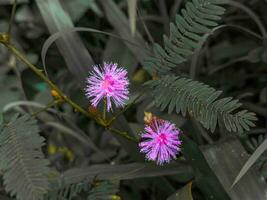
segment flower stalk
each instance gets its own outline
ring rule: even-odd
[[[117,134],[131,141],[132,141],[136,142],[137,140],[128,135],[126,132],[122,132],[116,129],[109,128],[109,124],[106,120],[102,118],[96,117],[91,113],[87,111],[80,106],[74,102],[61,91],[50,79],[46,77],[42,70],[37,67],[30,62],[18,49],[11,44],[10,43],[10,37],[9,35],[5,33],[1,33],[0,36],[0,43],[1,43],[6,46],[9,51],[13,54],[14,54],[16,58],[26,65],[30,69],[41,79],[48,84],[48,85],[51,89],[52,90],[56,92],[62,101],[67,103],[71,106],[78,112],[79,112],[88,118],[91,119],[95,120],[99,125],[111,131],[112,133]]]
[[[40,78],[49,85],[50,88],[57,92],[61,99],[65,102],[72,106],[74,109],[87,117],[91,119],[93,119],[99,124],[105,127],[106,126],[103,121],[104,120],[96,119],[95,119],[93,115],[85,110],[77,104],[74,102],[63,93],[51,80],[46,77],[42,71],[28,61],[21,52],[8,42],[2,42],[0,41],[2,43],[15,55],[17,59],[18,59],[27,66]]]
[[[12,25],[14,18],[16,10],[17,4],[17,0],[14,0],[14,2],[10,19],[7,33],[0,33],[0,43],[2,43],[10,52],[14,54],[16,58],[26,65],[28,67],[41,79],[48,84],[48,85],[53,93],[57,95],[55,100],[49,104],[43,109],[37,112],[38,113],[33,113],[33,116],[37,115],[40,112],[44,111],[53,106],[61,102],[65,102],[67,103],[74,108],[75,111],[79,112],[88,118],[93,120],[103,127],[110,130],[113,133],[118,134],[124,137],[129,140],[134,141],[132,140],[136,141],[136,139],[129,136],[126,132],[122,132],[118,130],[114,129],[110,129],[110,125],[106,120],[106,114],[107,100],[104,101],[105,106],[104,104],[103,118],[95,116],[95,115],[87,111],[67,97],[54,83],[42,72],[44,71],[40,69],[31,63],[17,48],[10,43],[11,39],[11,33]]]
[[[107,105],[107,101],[108,100],[104,99],[104,103],[103,112],[103,120],[106,121],[106,111]]]

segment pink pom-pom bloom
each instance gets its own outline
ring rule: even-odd
[[[127,72],[125,69],[121,68],[115,63],[104,63],[103,67],[94,66],[93,70],[87,79],[87,85],[85,91],[87,96],[90,100],[91,104],[95,107],[99,104],[100,100],[106,100],[107,110],[108,111],[112,110],[112,101],[118,107],[123,107],[128,99],[129,91],[128,89],[129,83],[127,76]]]
[[[162,165],[165,163],[169,163],[172,159],[176,159],[176,155],[180,152],[180,148],[181,142],[179,138],[179,136],[181,131],[180,130],[176,128],[175,124],[171,123],[171,122],[160,119],[154,119],[150,124],[146,125],[145,130],[145,132],[141,134],[142,140],[139,144],[140,149],[141,152],[146,154],[146,158],[149,160],[156,161],[158,165]]]

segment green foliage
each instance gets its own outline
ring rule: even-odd
[[[197,185],[201,192],[205,194],[205,200],[230,200],[229,194],[225,191],[222,184],[219,180],[217,176],[215,175],[214,171],[211,170],[210,166],[204,156],[197,144],[195,142],[185,135],[181,136],[183,143],[183,147],[182,152],[185,158],[190,164],[192,167],[194,171],[195,176],[194,179],[194,184]]]
[[[192,182],[190,182],[183,187],[179,189],[173,194],[170,197],[169,196],[167,200],[175,200],[180,199],[193,200],[192,192],[191,190],[192,186]]]
[[[82,182],[71,184],[57,183],[53,183],[51,186],[52,190],[49,191],[45,197],[45,200],[70,200],[84,192],[88,194],[87,200],[105,200],[109,199],[118,192],[118,185],[110,181],[104,181],[95,183],[97,184],[92,184],[91,191],[90,188],[90,183],[87,182],[89,181],[82,181]]]
[[[15,194],[18,200],[36,200],[43,199],[43,195],[48,191],[48,183],[47,174],[49,170],[48,166],[49,162],[44,157],[41,148],[44,144],[44,138],[39,135],[39,131],[36,120],[27,115],[20,117],[16,114],[8,124],[2,126],[0,137],[0,167],[4,174],[3,177],[6,191],[11,193],[12,197]]]
[[[87,199],[88,200],[104,200],[113,199],[112,196],[116,196],[115,195],[118,191],[118,185],[110,181],[105,181],[101,182],[95,187],[91,190]]]
[[[52,185],[52,187],[53,189],[49,191],[45,197],[45,200],[70,200],[72,199],[76,196],[81,192],[86,190],[87,188],[88,190],[88,183],[82,182],[81,183],[73,184],[63,184],[59,185],[59,184]]]
[[[220,16],[224,13],[225,9],[218,5],[226,2],[223,0],[194,0],[191,2],[187,2],[185,8],[181,10],[182,15],[177,15],[175,23],[170,23],[170,35],[168,38],[165,34],[163,37],[164,41],[164,45],[163,49],[159,44],[154,44],[154,56],[148,59],[146,67],[148,71],[152,72],[156,71],[160,73],[166,73],[179,64],[187,60],[188,57],[193,54],[196,49],[199,49],[209,33],[211,32],[212,28],[217,26],[218,22],[221,18]]]
[[[200,82],[185,78],[167,75],[157,80],[153,80],[146,83],[153,91],[153,95],[155,98],[155,104],[162,110],[168,107],[168,112],[171,113],[175,109],[177,113],[181,112],[184,117],[188,112],[200,122],[202,123],[205,128],[210,129],[213,133],[215,129],[218,122],[219,121],[223,122],[228,131],[238,132],[241,133],[245,130],[247,131],[254,126],[253,120],[254,122],[256,119],[255,114],[246,110],[237,111],[241,105],[237,100],[233,100],[232,97],[218,99],[222,92],[221,91],[217,91],[213,88]]]
[[[167,107],[170,114],[175,108],[177,113],[182,113],[184,117],[188,112],[204,125],[204,127],[214,132],[218,121],[222,121],[228,131],[238,132],[241,133],[245,130],[249,130],[254,125],[252,121],[256,120],[255,114],[244,110],[240,111],[236,111],[241,105],[237,100],[233,100],[231,97],[219,99],[218,98],[222,93],[202,83],[179,77],[171,76],[166,76],[159,80],[147,82],[153,90],[156,105],[163,110]],[[225,9],[218,5],[226,2],[223,0],[194,0],[191,2],[187,2],[185,8],[181,10],[182,15],[176,15],[176,24],[170,23],[170,37],[164,36],[164,48],[157,44],[154,45],[154,56],[150,58],[147,67],[148,71],[156,71],[160,73],[166,73],[179,64],[187,60],[188,57],[193,54],[195,50],[200,48],[213,27],[216,27]]]
[[[242,168],[236,177],[232,185],[233,187],[239,180],[240,182],[240,180],[248,171],[255,163],[266,150],[267,148],[267,139],[265,139],[256,149],[246,162],[243,166]]]
[[[23,59],[18,59],[2,45],[0,49],[0,89],[1,93],[0,106],[0,144],[0,199],[32,199],[25,195],[34,193],[34,199],[41,200],[120,199],[116,194],[120,188],[121,199],[195,199],[225,200],[233,198],[233,192],[238,197],[255,195],[254,199],[264,199],[264,184],[261,177],[254,173],[255,165],[267,178],[266,133],[266,120],[267,89],[265,45],[267,19],[263,1],[251,1],[205,0],[139,1],[136,13],[136,0],[128,0],[130,10],[127,14],[127,0],[40,0],[32,1],[18,0],[19,4],[12,30],[11,44],[22,50]],[[128,71],[128,75],[131,85],[127,111],[114,121],[112,128],[136,138],[143,129],[143,111],[157,113],[157,117],[171,120],[183,131],[182,138],[181,154],[177,155],[177,160],[163,166],[158,166],[153,162],[147,162],[140,153],[138,145],[120,135],[106,135],[107,129],[87,118],[66,102],[61,103],[41,112],[38,105],[51,103],[50,87],[30,70],[23,62],[26,58],[42,72],[42,66],[47,73],[47,77],[64,92],[65,97],[88,111],[89,103],[83,92],[86,77],[93,63],[100,64],[104,61],[117,63]],[[241,164],[247,159],[246,154],[236,143],[231,143],[232,137],[226,140],[225,135],[228,131],[240,132],[249,130],[254,125],[255,115],[247,111],[242,111],[241,103],[231,98],[223,98],[234,94],[241,98],[245,108],[257,113],[259,117],[258,127],[247,132],[252,143],[247,145],[254,153],[243,168]],[[36,127],[36,122],[28,116],[23,120],[17,116],[7,125],[14,112],[35,112],[48,144],[46,155],[51,162],[51,167],[59,172],[55,175],[50,169],[47,176],[47,164],[44,160],[41,150],[43,140],[36,131],[35,137],[26,134],[33,131],[30,121]],[[0,30],[5,33],[10,20],[7,11],[15,0],[0,0],[0,12],[5,13],[0,20]],[[176,67],[187,76],[187,68],[191,63],[190,72],[192,76],[211,83],[224,90],[224,94],[205,84],[183,77],[176,73]],[[149,79],[143,67],[160,80],[149,81],[147,85],[152,93],[156,103],[151,103],[150,94],[144,92],[141,83]],[[154,105],[168,111],[191,116],[186,119],[180,116],[156,112]],[[225,10],[221,5],[227,3],[229,10],[225,14],[226,25],[218,26]],[[74,159],[68,160],[59,148],[70,149]],[[229,184],[242,168],[237,178],[238,184],[230,190]],[[195,117],[204,127],[215,132],[211,137],[198,122],[190,118]],[[168,33],[158,44],[153,45],[166,29]],[[116,109],[106,117],[111,118],[121,111]],[[121,187],[109,181],[114,179],[122,182]],[[140,94],[144,94],[134,104],[130,103]],[[227,164],[215,163],[215,157]],[[212,41],[207,41],[208,37],[214,33]],[[100,117],[102,109],[100,105],[97,109]],[[57,127],[69,127],[70,132]],[[239,190],[241,185],[246,185],[246,190]],[[192,61],[186,62],[196,52]],[[217,125],[223,126],[220,130],[216,129]],[[51,48],[55,42],[58,48]],[[246,172],[251,181],[246,180]],[[169,27],[169,20],[173,21]],[[69,70],[64,69],[65,64]]]

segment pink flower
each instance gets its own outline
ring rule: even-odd
[[[170,159],[175,159],[177,154],[179,153],[181,149],[180,148],[181,142],[179,138],[181,131],[175,127],[175,124],[171,123],[171,122],[159,119],[154,119],[150,124],[146,125],[145,130],[145,131],[141,136],[143,141],[139,143],[140,151],[141,152],[146,154],[146,158],[149,160],[156,161],[158,165],[163,165],[164,163],[168,163],[172,160]]]
[[[107,102],[107,111],[112,110],[112,101],[118,107],[123,107],[128,99],[129,92],[128,88],[129,82],[127,76],[127,72],[125,69],[121,68],[115,63],[104,63],[103,69],[102,67],[94,66],[93,70],[87,79],[87,85],[85,90],[86,94],[93,106],[97,106],[99,104],[100,100],[105,99]]]

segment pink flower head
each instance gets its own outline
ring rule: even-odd
[[[93,70],[87,79],[87,85],[85,91],[87,96],[94,107],[95,107],[99,104],[100,100],[105,99],[107,102],[107,111],[112,110],[112,100],[117,107],[123,107],[128,99],[129,92],[128,88],[129,82],[127,76],[127,72],[125,69],[121,68],[115,63],[104,63],[103,67],[94,66]]]
[[[146,154],[146,158],[149,160],[156,161],[158,165],[162,165],[165,163],[169,163],[171,159],[175,159],[177,154],[179,153],[181,149],[180,148],[181,142],[179,138],[180,130],[176,128],[175,124],[171,123],[171,122],[160,119],[154,119],[150,124],[146,125],[145,130],[145,131],[141,136],[143,141],[139,143],[140,151],[141,152]]]

